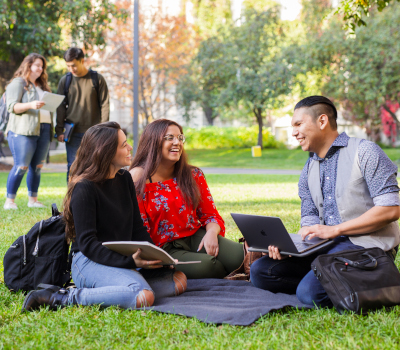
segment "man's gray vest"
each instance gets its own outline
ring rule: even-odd
[[[374,206],[367,184],[361,173],[358,152],[358,147],[361,139],[353,138],[349,138],[348,146],[340,149],[338,161],[335,197],[338,209],[342,222],[345,222],[357,218],[366,212]],[[349,238],[353,244],[361,246],[365,248],[379,247],[385,251],[392,249],[400,243],[400,230],[397,220],[376,231],[369,234],[361,235],[350,235]],[[323,198],[320,181],[320,165],[319,161],[311,160],[308,172],[308,184],[313,201],[319,212],[320,225],[324,225]]]

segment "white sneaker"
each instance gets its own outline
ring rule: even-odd
[[[18,208],[16,204],[17,203],[11,202],[7,202],[5,203],[3,208],[6,210],[11,210],[9,209],[17,210]]]
[[[45,208],[47,207],[40,202],[38,201],[35,202],[28,202],[28,207],[31,208]]]

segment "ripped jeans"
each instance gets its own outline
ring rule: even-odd
[[[7,198],[14,199],[21,182],[26,172],[28,171],[27,178],[28,196],[33,197],[37,197],[41,174],[41,167],[37,167],[43,165],[49,149],[50,141],[50,135],[51,124],[45,123],[40,124],[40,136],[27,136],[14,133],[9,130],[7,137],[8,143],[14,159],[14,165],[8,176],[7,183]]]
[[[70,290],[68,298],[68,304],[77,304],[86,306],[99,304],[103,307],[116,306],[126,309],[135,309],[137,297],[145,289],[153,292],[156,299],[164,297],[175,296],[175,284],[173,277],[175,270],[165,268],[153,269],[143,269],[135,270],[113,267],[99,264],[89,259],[80,252],[73,253],[72,266],[71,270],[73,280],[77,287]]]

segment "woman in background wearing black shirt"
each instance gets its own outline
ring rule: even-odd
[[[124,256],[110,250],[101,244],[106,241],[147,241],[153,243],[142,221],[138,207],[134,185],[129,172],[120,168],[130,165],[132,147],[127,143],[125,134],[116,122],[106,122],[92,127],[86,131],[71,170],[67,194],[64,200],[64,218],[66,222],[67,238],[73,241],[71,249],[73,253],[72,268],[72,276],[77,288],[67,290],[56,287],[30,292],[24,302],[23,309],[30,311],[38,308],[43,305],[48,305],[53,309],[62,306],[74,304],[86,305],[101,304],[104,308],[113,305],[128,309],[133,309],[154,304],[155,297],[177,295],[186,290],[186,277],[182,272],[163,268],[159,261],[147,261],[140,258],[140,251],[131,256]]]

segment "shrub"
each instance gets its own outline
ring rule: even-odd
[[[230,148],[248,148],[257,145],[258,131],[258,127],[257,125],[249,127],[213,127],[215,126],[204,127],[200,129],[190,128],[184,128],[184,133],[186,137],[186,141],[185,148],[192,149],[207,149]],[[282,144],[275,140],[274,136],[270,132],[269,128],[263,127],[263,148],[281,148]]]

